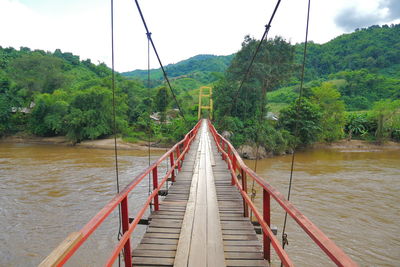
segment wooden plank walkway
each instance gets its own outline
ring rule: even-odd
[[[231,185],[231,178],[225,162],[221,159],[213,139],[207,128],[207,123],[203,121],[201,128],[185,159],[181,172],[177,175],[175,183],[170,188],[168,194],[160,204],[160,210],[151,215],[151,222],[145,234],[137,248],[133,250],[133,266],[140,266],[239,266],[267,266],[268,262],[263,259],[261,242],[258,238],[249,219],[243,216],[243,201],[237,189]]]

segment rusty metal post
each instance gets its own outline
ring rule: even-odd
[[[232,160],[233,170],[236,174],[237,166],[237,159],[234,153],[232,153]]]
[[[129,223],[128,204],[127,197],[125,197],[121,202],[121,211],[122,223],[122,227],[123,235],[129,228]],[[131,267],[132,265],[132,259],[131,250],[130,237],[125,244],[124,247],[125,267]]]
[[[225,145],[223,140],[222,139],[221,144],[222,152],[226,151],[225,150]],[[225,160],[225,155],[226,154],[222,153],[222,160]]]
[[[153,190],[157,188],[158,188],[158,173],[157,166],[155,166],[152,171],[153,177]],[[157,193],[154,198],[154,207],[155,211],[158,211],[159,209],[159,198]]]
[[[177,146],[176,151],[177,155],[178,167],[178,171],[181,171],[181,161],[179,160],[180,154],[180,150],[179,146]]]
[[[268,227],[270,227],[270,195],[264,188],[263,190],[263,218],[266,223],[267,223]],[[263,243],[264,259],[268,260],[270,263],[271,256],[270,247],[271,241],[267,235],[265,234],[267,233],[263,233]]]
[[[245,169],[241,169],[242,184],[242,188],[247,195],[247,176],[245,171],[243,170]],[[249,217],[249,213],[248,206],[245,200],[243,199],[244,216],[245,217]]]
[[[171,181],[174,182],[175,182],[175,170],[173,166],[174,164],[174,154],[172,151],[170,154],[170,165],[172,169],[171,176]]]

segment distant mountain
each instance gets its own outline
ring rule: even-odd
[[[306,72],[306,80],[310,81],[336,73],[340,71],[349,70],[367,69],[373,72],[378,72],[384,75],[391,76],[397,76],[400,70],[400,24],[395,25],[384,25],[382,26],[374,25],[367,28],[357,29],[352,33],[341,35],[324,44],[316,44],[311,41],[308,45]],[[174,64],[167,65],[166,69],[168,76],[172,81],[183,78],[193,79],[200,84],[207,84],[217,80],[229,65],[235,54],[226,56],[204,55],[198,55]],[[161,69],[153,69],[150,71],[151,81],[151,86],[154,87],[163,83],[163,77]],[[147,80],[147,70],[136,70],[120,74],[131,79]],[[296,58],[296,63],[301,64],[304,44],[295,44]]]
[[[366,69],[373,72],[378,72],[391,76],[400,70],[400,24],[392,25],[385,25],[381,26],[375,25],[362,29],[356,29],[353,33],[341,35],[324,44],[317,44],[312,42],[308,43],[306,73],[307,80],[313,80],[339,71],[350,70]],[[301,64],[304,44],[296,44],[296,61]]]
[[[203,84],[206,84],[217,80],[220,76],[228,67],[234,55],[225,56],[205,55],[198,55],[174,64],[170,64],[165,67],[168,77],[172,80],[180,78],[191,78]],[[147,80],[147,70],[135,70],[133,71],[120,73],[121,75],[129,78],[143,80],[143,81]],[[161,69],[151,69],[150,74],[152,82],[152,86],[157,86],[163,82],[163,77]]]

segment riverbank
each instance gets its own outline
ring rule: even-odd
[[[20,135],[9,136],[0,139],[0,142],[9,143],[18,143],[35,144],[52,145],[73,146],[86,148],[101,149],[105,149],[107,150],[114,149],[114,138],[109,138],[93,140],[86,140],[79,143],[74,144],[70,141],[64,136],[48,137],[39,137],[31,135]],[[123,150],[136,150],[143,151],[148,150],[148,144],[144,141],[140,141],[136,143],[129,143],[122,140],[122,138],[117,138],[117,145],[118,149]],[[161,150],[166,148],[161,146],[154,142],[150,146],[150,150]]]
[[[114,149],[114,138],[109,138],[93,140],[86,140],[76,144],[75,145],[64,136],[50,137],[41,137],[23,134],[18,134],[13,136],[4,137],[0,139],[0,142],[11,143],[19,143],[36,144],[53,145],[74,146],[86,148],[101,149],[105,149],[107,150]],[[305,149],[331,149],[342,150],[366,152],[370,152],[388,150],[400,150],[400,143],[389,141],[382,144],[379,144],[362,140],[350,140],[344,139],[339,141],[330,143],[316,143]],[[140,141],[136,143],[131,143],[123,141],[122,138],[117,138],[117,145],[119,150],[136,150],[143,151],[148,150],[148,143],[145,141]],[[244,145],[238,148],[238,152],[243,158],[250,159],[255,159],[256,152],[257,150],[255,146]],[[267,152],[264,148],[260,148],[258,152],[259,158],[268,158],[278,156],[272,153]],[[150,146],[150,150],[163,150],[165,147],[156,142],[152,142]]]
[[[306,150],[315,149],[330,149],[339,150],[342,152],[378,152],[392,150],[400,150],[400,143],[391,141],[388,141],[382,144],[380,144],[363,140],[350,140],[344,139],[339,141],[330,143],[321,143],[323,142],[313,144],[305,148],[301,148],[302,151]],[[289,154],[293,154],[290,152],[284,152],[280,154],[276,154],[272,152],[268,151],[263,147],[258,148],[254,145],[249,145],[245,144],[236,149],[241,157],[245,159],[255,160],[257,156],[258,159],[269,158]]]
[[[358,150],[368,152],[370,152],[388,150],[400,150],[400,143],[391,141],[388,141],[382,144],[378,144],[378,143],[361,140],[350,140],[344,139],[339,141],[330,143],[316,143],[311,146],[311,148],[333,149],[337,149],[341,150],[346,149],[354,151]]]

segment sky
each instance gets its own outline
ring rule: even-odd
[[[277,1],[272,0],[138,0],[155,44],[164,65],[175,63],[198,54],[228,55],[237,52],[240,48],[245,34],[260,39]],[[104,62],[111,67],[111,17],[110,0],[0,0],[0,46],[18,48],[23,46],[52,52],[58,48],[65,52],[71,52],[83,59],[91,59],[93,63]],[[351,32],[355,29],[375,25],[400,23],[400,0],[311,0],[309,39],[317,43],[324,43],[341,34]],[[136,7],[134,0],[114,0],[114,25],[115,69],[120,72],[147,68],[147,41],[145,30]],[[282,0],[269,32],[269,37],[281,36],[292,43],[304,42],[307,6],[308,0]],[[159,68],[153,52],[150,61],[151,68]]]

